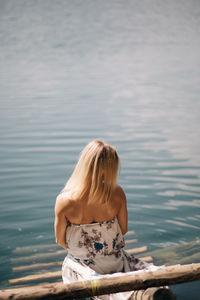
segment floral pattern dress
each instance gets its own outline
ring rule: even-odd
[[[66,238],[68,254],[63,262],[62,271],[63,283],[70,283],[79,280],[85,280],[94,278],[94,276],[105,276],[101,274],[111,274],[119,272],[128,272],[142,270],[152,270],[153,266],[143,261],[136,258],[132,255],[128,254],[123,248],[125,245],[124,239],[118,221],[117,216],[113,219],[105,222],[77,225],[68,223],[66,234]],[[113,294],[103,296],[93,297],[96,299],[110,299],[128,299],[133,292],[125,292],[121,293]]]

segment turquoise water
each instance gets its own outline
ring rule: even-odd
[[[95,1],[83,0],[66,1],[62,0],[36,1],[4,1],[0,0],[0,148],[0,228],[1,238],[0,245],[1,267],[0,276],[1,288],[10,287],[8,280],[17,276],[12,271],[15,248],[42,246],[54,243],[53,223],[55,198],[64,185],[72,171],[81,149],[92,139],[101,138],[114,145],[117,149],[121,158],[122,167],[119,180],[127,195],[129,218],[129,230],[135,230],[139,246],[147,245],[149,250],[162,248],[199,239],[200,219],[200,128],[199,123],[200,103],[199,99],[200,89],[200,5],[199,1],[154,1]],[[200,290],[197,283],[179,285],[174,288],[179,299],[198,299]]]

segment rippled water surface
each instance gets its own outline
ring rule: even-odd
[[[139,246],[146,245],[151,250],[198,240],[200,227],[200,141],[199,137],[200,91],[200,4],[198,0],[186,1],[113,1],[96,1],[84,0],[66,1],[0,0],[0,143],[1,147],[0,158],[0,229],[1,237],[0,252],[1,269],[0,274],[1,288],[10,287],[8,280],[15,277],[13,266],[16,250],[39,245],[48,252],[48,245],[54,244],[53,222],[55,198],[65,183],[72,171],[81,149],[92,139],[101,138],[114,145],[117,149],[121,158],[122,167],[119,180],[127,195],[129,218],[129,230],[135,230]],[[180,299],[198,299],[200,291],[198,285],[193,283],[177,286],[175,291]],[[25,257],[22,250],[20,258]]]

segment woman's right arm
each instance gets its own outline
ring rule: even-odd
[[[59,196],[58,196],[56,200],[55,209],[55,220],[54,225],[55,233],[56,243],[65,249],[67,248],[66,243],[66,233],[67,219],[64,213],[64,207],[65,209],[63,198]]]

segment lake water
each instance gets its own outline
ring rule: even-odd
[[[196,0],[137,1],[101,0],[50,0],[46,1],[36,0],[0,0],[0,190],[0,257],[1,268],[0,275],[1,288],[10,287],[8,280],[17,276],[12,271],[16,248],[43,246],[54,243],[53,223],[55,198],[71,173],[81,150],[90,141],[96,138],[101,138],[114,145],[120,154],[122,166],[119,181],[127,195],[129,218],[129,230],[135,230],[139,246],[147,245],[149,250],[160,249],[165,247],[198,240],[200,236],[200,131],[199,119],[200,111],[200,2]],[[179,299],[199,299],[200,290],[199,283],[191,283],[173,287]]]

